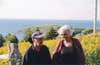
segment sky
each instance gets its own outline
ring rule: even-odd
[[[94,18],[94,4],[95,0],[0,0],[0,19],[55,19],[60,20],[58,19],[63,20],[93,20]],[[100,20],[100,0],[98,0],[98,20]]]

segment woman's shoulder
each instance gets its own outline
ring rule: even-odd
[[[73,42],[75,46],[80,46],[81,45],[80,41],[76,38],[72,38],[72,42]]]
[[[72,38],[72,41],[79,42],[81,42],[76,38]]]

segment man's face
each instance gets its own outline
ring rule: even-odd
[[[34,44],[37,46],[40,46],[43,42],[43,38],[35,38],[34,40]]]

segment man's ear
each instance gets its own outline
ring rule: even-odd
[[[37,40],[36,39],[32,39],[33,42]]]

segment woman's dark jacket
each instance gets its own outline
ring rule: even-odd
[[[80,40],[78,40],[74,38],[72,38],[73,47],[74,47],[76,51],[77,63],[77,64],[81,65],[85,65],[85,58],[82,47],[79,41]],[[58,44],[54,50],[53,55],[53,63],[55,64],[59,64],[59,63],[61,60],[59,53],[61,51],[62,45],[63,40],[62,40],[58,42]],[[67,61],[66,60],[66,62],[67,62]]]
[[[23,63],[23,65],[32,65],[45,64],[51,64],[51,59],[50,54],[48,48],[44,45],[42,45],[39,52],[37,52],[31,45],[29,48],[26,52],[24,56]]]

